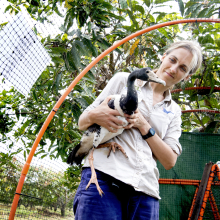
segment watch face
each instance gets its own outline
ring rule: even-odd
[[[152,128],[150,128],[149,132],[149,136],[154,136],[155,132],[156,131]]]

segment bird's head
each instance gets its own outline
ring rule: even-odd
[[[153,82],[163,84],[165,87],[166,85],[165,81],[161,80],[151,69],[152,68],[146,67],[148,68],[144,68],[137,70],[137,78],[142,80],[145,81]]]

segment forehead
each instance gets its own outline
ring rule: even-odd
[[[180,64],[183,64],[189,67],[191,66],[191,62],[193,58],[193,57],[192,53],[188,50],[183,48],[176,48],[178,49],[174,49],[171,53],[170,51],[169,56],[172,56],[176,58]]]

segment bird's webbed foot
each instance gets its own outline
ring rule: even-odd
[[[93,183],[95,184],[100,195],[101,197],[104,193],[100,187],[98,183],[97,177],[94,167],[93,161],[94,159],[93,157],[94,147],[91,151],[88,159],[90,164],[91,170],[91,177],[89,182],[86,187],[86,191],[88,189],[92,182]]]
[[[128,157],[125,151],[122,146],[118,144],[115,142],[110,142],[108,143],[101,144],[96,148],[99,149],[97,148],[102,148],[109,147],[109,152],[107,156],[108,158],[113,150],[114,154],[117,148],[119,150],[126,156],[124,157],[128,158]]]

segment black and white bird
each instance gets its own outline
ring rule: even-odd
[[[127,120],[123,116],[125,114],[132,115],[138,107],[138,97],[137,92],[134,85],[135,80],[138,79],[145,81],[154,82],[162,84],[165,86],[165,82],[158,77],[150,68],[144,68],[133,71],[129,76],[127,82],[127,95],[114,95],[112,99],[108,102],[108,106],[112,109],[117,109],[122,116],[116,116],[124,122],[124,127],[128,124]],[[104,143],[114,137],[122,133],[124,129],[123,128],[119,129],[117,133],[110,133],[107,129],[96,124],[93,124],[85,131],[82,137],[80,142],[73,150],[70,154],[66,163],[71,164],[76,163],[77,165],[81,164],[83,159],[89,152],[92,147],[96,148],[100,144]]]
[[[116,116],[125,123],[123,124],[124,128],[128,123],[123,114],[133,115],[138,106],[138,97],[137,92],[134,85],[136,79],[163,84],[165,86],[165,82],[158,77],[150,68],[143,68],[133,71],[129,76],[127,82],[127,95],[114,95],[108,103],[108,106],[112,109],[117,109],[122,116]],[[114,137],[122,133],[124,129],[118,129],[117,133],[110,132],[105,128],[96,124],[93,124],[85,131],[82,137],[80,142],[73,150],[68,157],[67,162],[69,164],[76,163],[78,166],[93,147],[93,150],[102,144]],[[115,147],[122,151],[126,157],[126,154],[121,146],[114,143],[111,147]],[[104,147],[107,146],[109,147],[109,145],[103,145]],[[90,162],[91,168],[93,166]],[[109,155],[111,151],[110,148]]]

